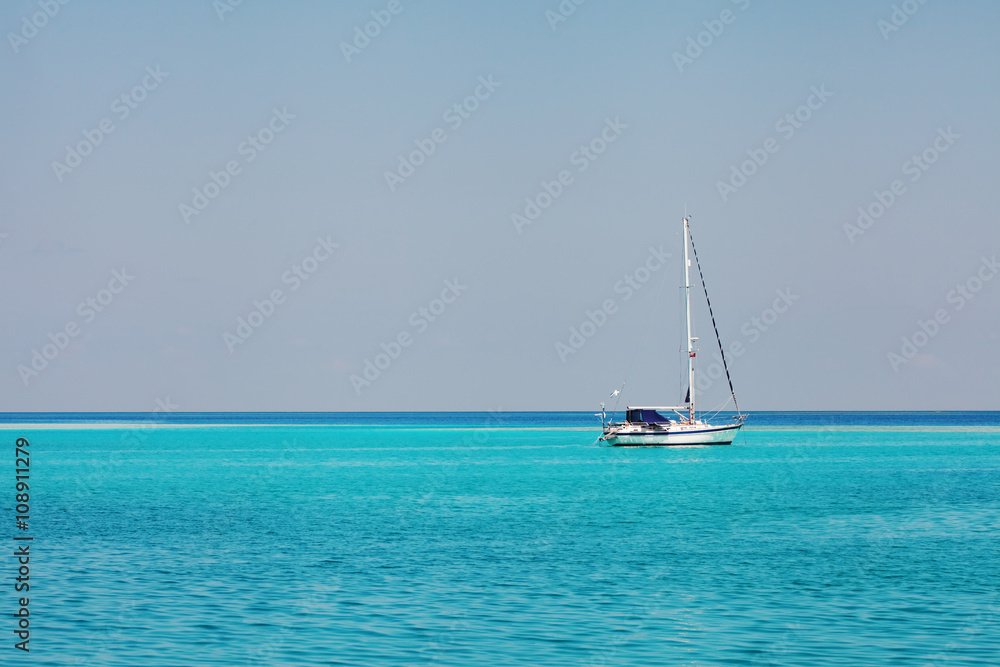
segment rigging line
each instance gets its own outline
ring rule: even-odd
[[[686,228],[690,239],[691,246],[701,280],[716,337],[728,382],[730,387],[731,393],[738,415],[741,415],[725,357],[724,351],[719,334],[709,296],[707,292],[707,288],[696,250],[689,223]]]
[[[709,420],[713,419],[727,406],[731,399],[727,397],[724,402],[711,410],[712,414],[707,417],[704,417],[704,419]]]
[[[625,380],[622,386],[622,390],[618,398],[619,401],[623,399],[625,395],[624,387],[627,385],[627,381],[631,376],[635,363],[636,357],[640,349],[645,349],[647,345],[651,332],[653,319],[658,312],[669,271],[664,270],[654,308],[649,314],[644,329],[644,333],[641,344],[637,343],[633,350]],[[668,269],[670,265],[669,262],[674,259],[676,249],[679,238],[679,233],[675,233],[671,250],[667,257],[668,262],[662,269]],[[615,409],[612,415],[612,420],[618,409],[618,403],[616,400]]]

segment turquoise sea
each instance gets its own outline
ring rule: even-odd
[[[11,452],[3,476],[6,544],[14,534],[31,534],[30,655],[14,649],[15,559],[3,548],[3,665],[235,665],[1000,665],[1000,413],[939,413],[753,413],[734,446],[617,449],[598,446],[599,422],[591,413],[503,413],[59,415],[5,414],[0,425]],[[17,436],[30,440],[30,531],[14,530],[13,447]]]

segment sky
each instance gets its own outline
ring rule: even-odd
[[[682,2],[576,0],[293,2],[262,1],[105,2],[9,1],[0,4],[2,107],[0,179],[0,411],[189,411],[594,410],[625,382],[627,403],[670,406],[682,398],[680,346],[681,217],[687,213],[742,410],[849,410],[998,409],[1000,285],[996,192],[1000,105],[1000,4],[982,1]],[[731,410],[699,281],[694,291],[701,407]]]

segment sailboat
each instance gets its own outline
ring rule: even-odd
[[[599,441],[611,446],[647,446],[714,445],[731,444],[747,417],[739,409],[711,306],[690,228],[690,217],[686,215],[682,218],[684,243],[684,291],[687,361],[687,392],[683,405],[642,407],[638,406],[627,406],[624,421],[614,423],[614,417],[607,419],[603,403],[601,414],[603,433]],[[690,268],[689,248],[694,257],[705,293],[731,394],[737,413],[728,423],[714,425],[699,417],[696,411],[696,377],[697,337],[692,336]]]

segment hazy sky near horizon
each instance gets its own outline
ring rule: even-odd
[[[678,402],[678,232],[685,205],[743,409],[998,409],[1000,287],[996,187],[1000,149],[1000,5],[986,1],[706,2],[444,2],[429,0],[342,2],[16,2],[0,5],[2,101],[0,271],[2,277],[0,411],[150,410],[165,402],[178,410],[591,410],[625,381],[633,405]],[[712,326],[702,305],[696,307],[703,370],[712,363]],[[704,407],[723,403],[728,392],[717,379],[705,391]]]

